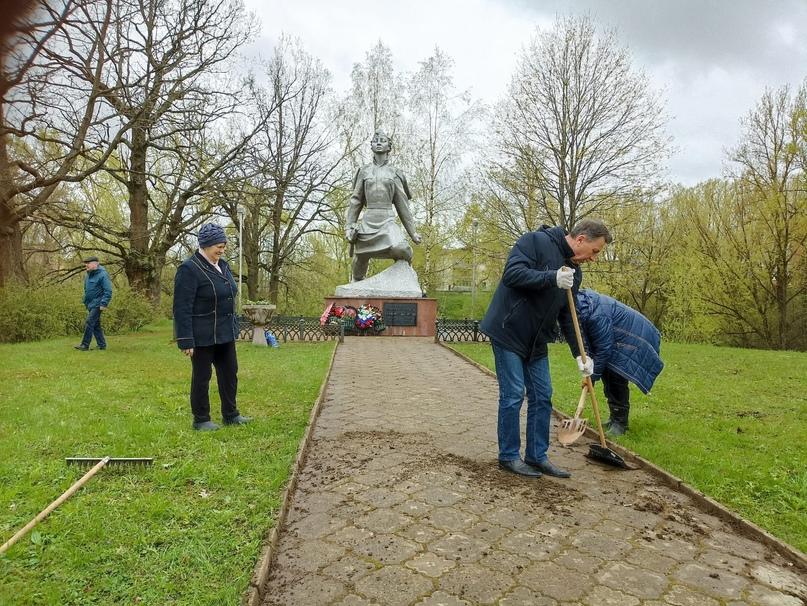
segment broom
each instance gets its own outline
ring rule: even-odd
[[[107,456],[102,458],[70,457],[65,459],[68,466],[73,465],[83,466],[92,465],[94,466],[71,486],[59,497],[49,505],[27,524],[16,533],[5,543],[0,548],[0,555],[6,551],[55,509],[75,493],[99,471],[108,464],[119,466],[140,465],[147,466],[152,464],[153,458],[112,458]]]

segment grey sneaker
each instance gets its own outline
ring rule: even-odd
[[[249,417],[243,416],[239,414],[239,415],[233,418],[229,419],[224,419],[223,422],[224,425],[243,425],[248,423],[253,420]]]
[[[203,422],[193,422],[193,429],[199,431],[214,431],[219,429],[220,427],[219,425],[211,421],[207,421]]]
[[[615,437],[624,435],[627,431],[627,427],[617,422],[611,421],[605,432],[610,436],[615,436]]]

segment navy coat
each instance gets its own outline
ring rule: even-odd
[[[229,266],[223,259],[219,260],[220,272],[214,267],[197,251],[194,255],[183,262],[178,269],[175,277],[173,309],[175,337],[179,348],[183,350],[203,346],[233,342],[238,338],[238,321],[235,312],[235,302],[238,287]]]
[[[659,355],[660,349],[660,333],[652,323],[642,314],[626,305],[608,296],[584,288],[577,294],[578,316],[588,352],[594,360],[593,380],[599,379],[606,368],[636,384],[643,393],[647,394],[664,365]]]
[[[100,264],[97,269],[87,272],[84,281],[84,292],[83,303],[88,310],[100,307],[107,307],[112,297],[112,284],[107,271]]]
[[[575,269],[574,288],[575,293],[582,279],[582,270],[570,260],[574,253],[566,241],[564,228],[543,226],[540,230],[527,233],[520,237],[510,252],[502,277],[480,326],[481,331],[490,337],[499,346],[515,353],[526,360],[547,356],[547,343],[554,341],[558,321],[568,342],[573,343],[575,339],[565,290],[557,287],[556,272],[563,265]]]

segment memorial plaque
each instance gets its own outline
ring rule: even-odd
[[[417,326],[417,303],[400,303],[384,302],[382,311],[384,324],[387,326]]]

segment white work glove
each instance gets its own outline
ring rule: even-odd
[[[577,356],[576,359],[578,366],[579,371],[584,378],[592,375],[594,363],[592,358],[587,356],[585,364],[583,362],[581,356]]]
[[[567,267],[564,266],[557,270],[556,275],[556,283],[558,288],[565,289],[570,289],[573,287],[575,271]]]

